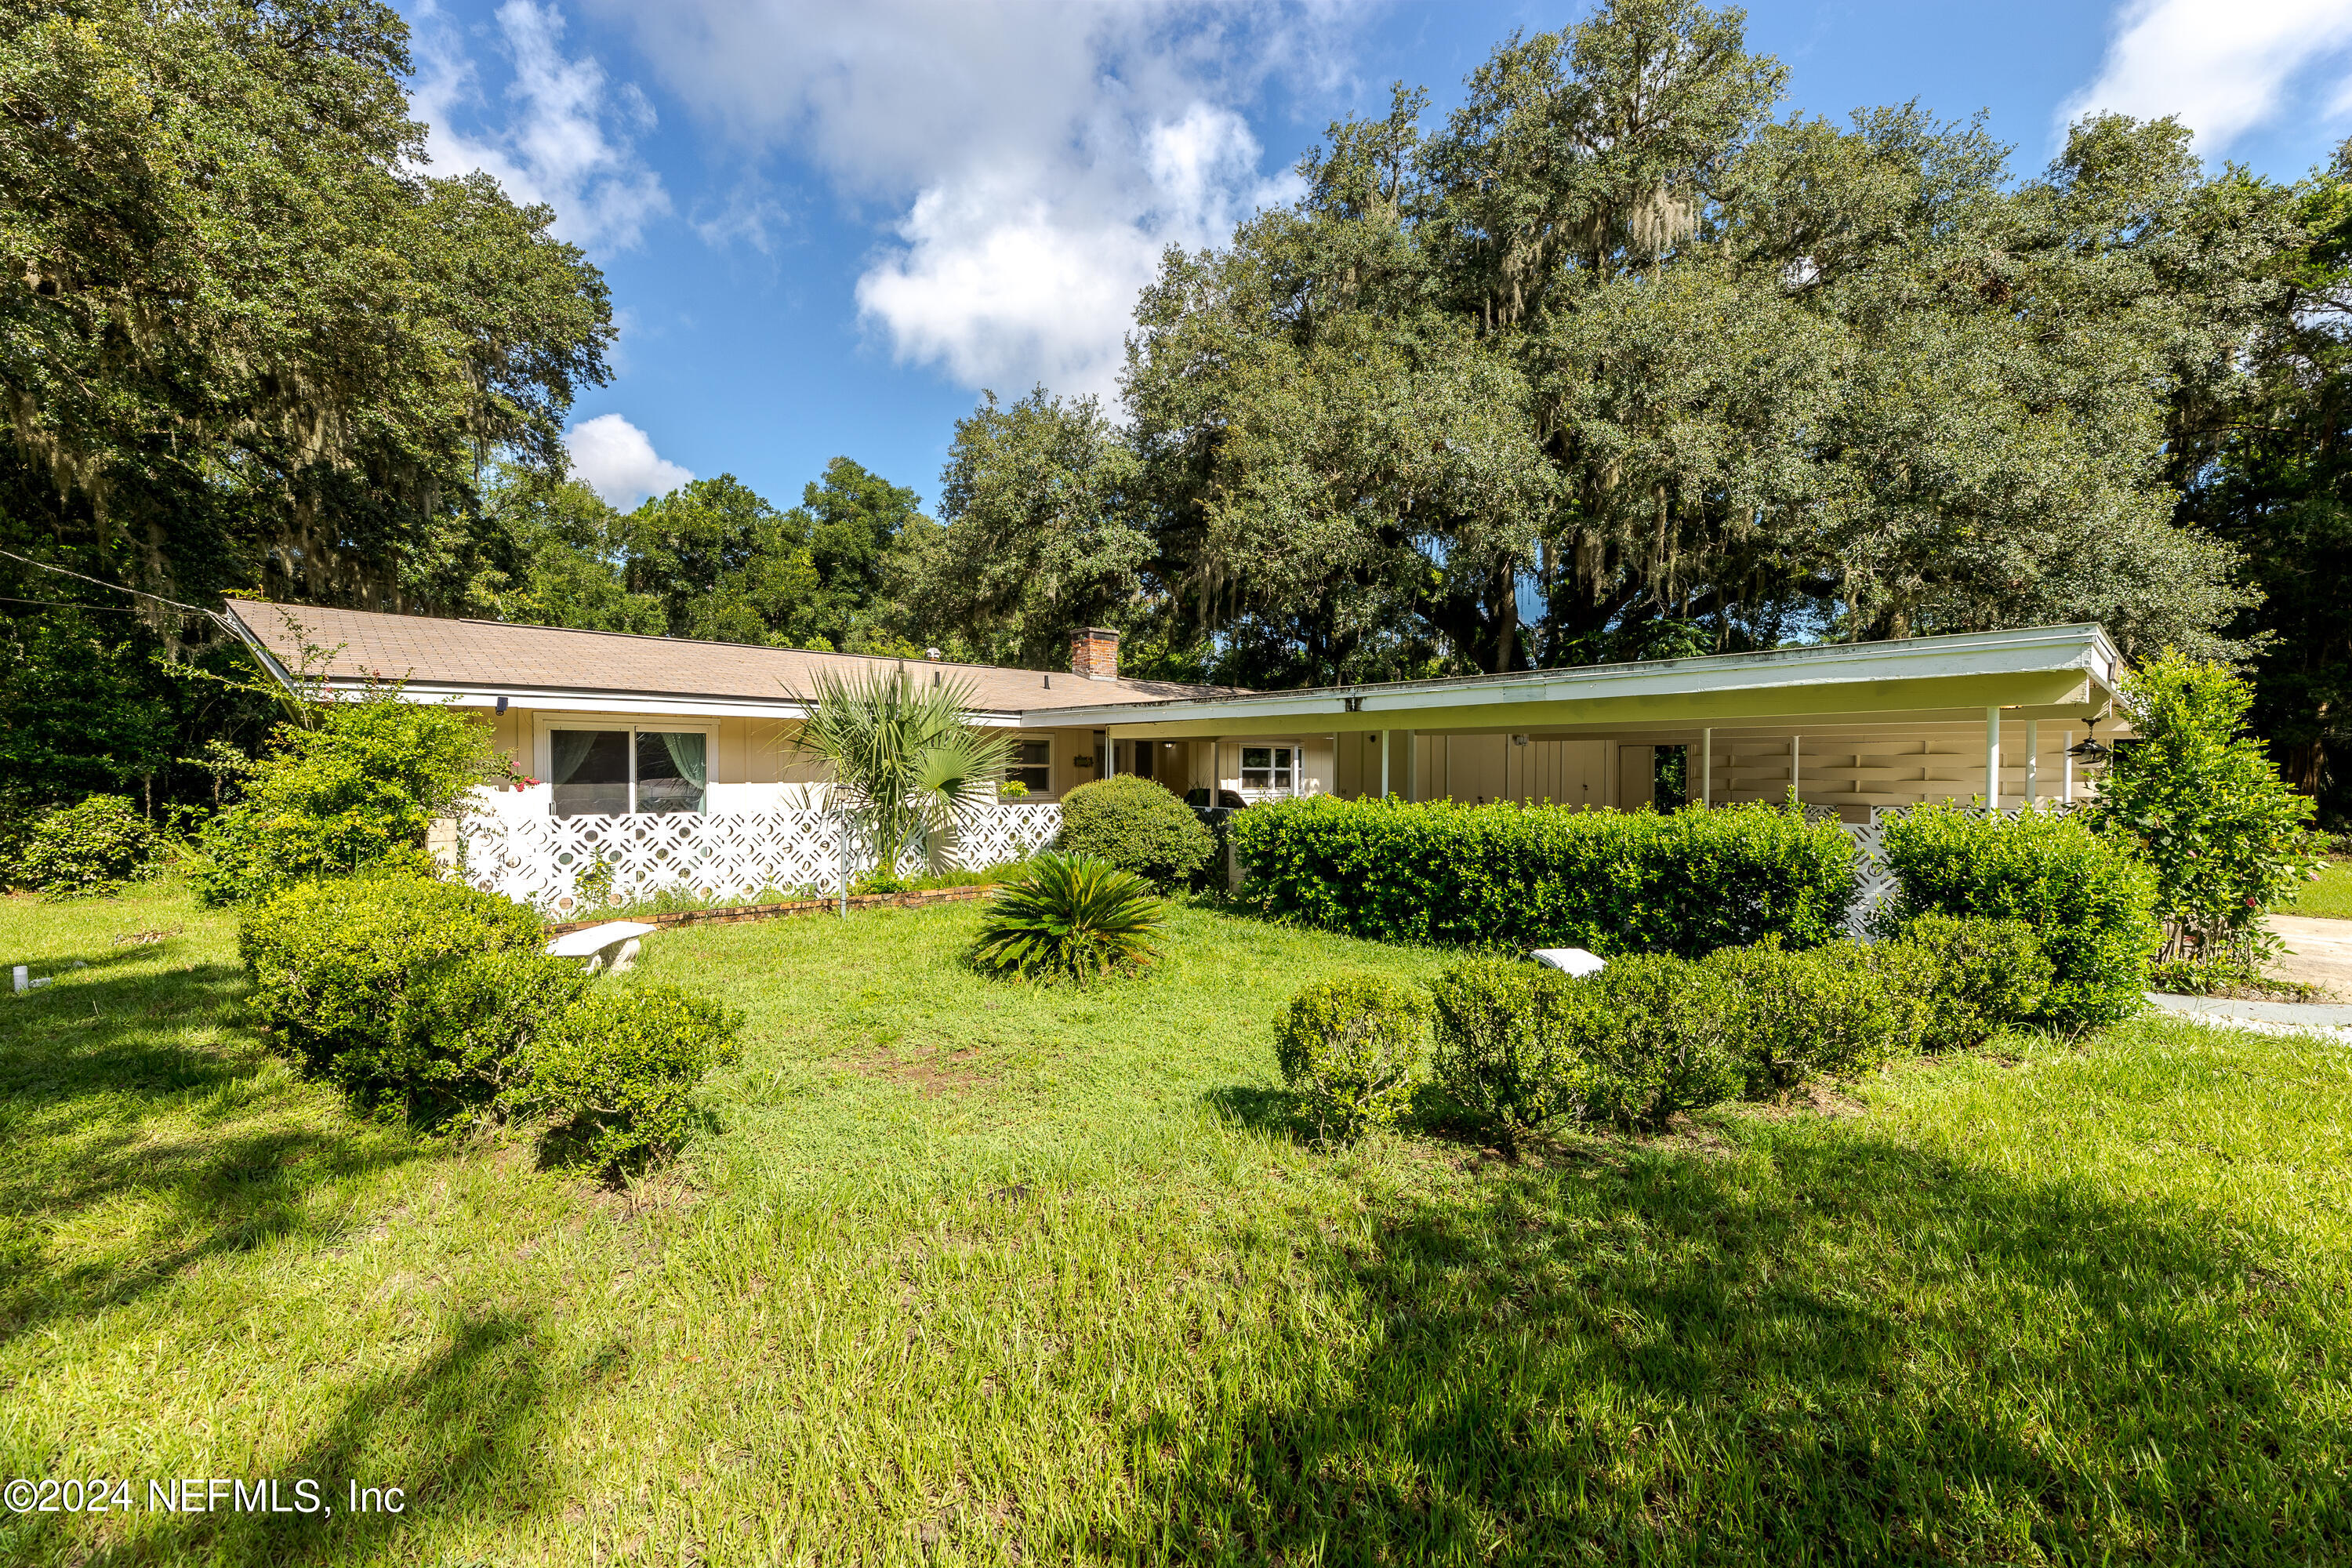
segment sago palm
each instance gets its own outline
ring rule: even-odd
[[[803,752],[827,763],[841,800],[875,856],[877,870],[893,871],[907,850],[919,846],[934,864],[949,837],[990,806],[1011,750],[1007,736],[973,728],[962,718],[973,700],[971,683],[923,685],[912,679],[904,666],[888,671],[868,667],[852,675],[821,674],[809,696],[797,696],[809,712],[796,742]]]
[[[1138,969],[1156,956],[1155,938],[1165,923],[1166,907],[1141,878],[1094,858],[1049,853],[1036,855],[1024,874],[1003,884],[989,903],[971,956],[975,965],[984,970],[1045,978],[1092,979],[1106,973]]]

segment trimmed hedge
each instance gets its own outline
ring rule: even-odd
[[[342,1058],[346,1074],[364,1065],[372,1076],[407,1087],[413,1114],[501,1096],[526,1077],[536,1041],[550,1023],[581,1000],[592,980],[578,960],[548,956],[534,947],[510,947],[443,961],[424,972],[403,993],[386,1041]]]
[[[1788,947],[1809,947],[1834,938],[1855,889],[1853,840],[1834,823],[1809,825],[1785,808],[1758,805],[1670,814],[1582,812],[1571,808],[1347,800],[1320,796],[1264,804],[1234,814],[1229,831],[1246,877],[1242,896],[1276,915],[1377,941],[1518,947],[1580,946],[1604,955],[1655,952],[1692,957],[1778,935]]]
[[[1885,858],[1897,878],[1897,889],[1875,918],[1881,935],[1894,935],[1918,916],[1934,912],[1965,918],[2022,921],[2037,938],[2055,973],[2036,1016],[2061,1027],[2078,1027],[2114,1022],[2137,1011],[2163,932],[2156,913],[2157,884],[2154,871],[2120,837],[2098,833],[2077,817],[2032,809],[2010,819],[1936,803],[1895,818],[1885,828]]]
[[[709,1067],[732,1059],[740,1017],[718,1004],[666,984],[599,984],[576,962],[541,953],[542,921],[533,910],[495,896],[431,879],[377,873],[301,884],[249,910],[240,924],[240,950],[256,984],[251,1005],[279,1049],[348,1088],[364,1102],[404,1101],[412,1119],[436,1124],[470,1108],[494,1119],[520,1115],[542,1119],[542,1152],[551,1164],[586,1164],[614,1177],[671,1157],[694,1125],[692,1091]]]

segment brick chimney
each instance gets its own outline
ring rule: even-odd
[[[1114,679],[1118,678],[1119,637],[1116,631],[1103,628],[1083,628],[1073,632],[1071,645],[1071,668],[1074,674],[1092,679]]]

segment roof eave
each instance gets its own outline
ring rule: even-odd
[[[1354,728],[1381,728],[1365,715],[1422,716],[1442,722],[1445,714],[1549,702],[1566,707],[1605,700],[1695,699],[1741,692],[1965,679],[1993,679],[2078,672],[2097,687],[2112,693],[2122,670],[2120,658],[2101,626],[2083,624],[1883,643],[1820,645],[1754,654],[1524,672],[1513,675],[1330,688],[1207,700],[1185,699],[1060,710],[1063,724],[1106,726],[1206,722],[1219,718],[1326,720],[1349,714]]]
[[[336,677],[324,683],[325,694],[341,700],[355,698],[373,689],[395,684],[403,700],[465,709],[496,709],[502,698],[511,709],[553,713],[653,715],[795,721],[807,718],[807,705],[791,699],[753,699],[730,695],[656,691],[546,688],[512,685],[415,680],[374,681],[362,678]],[[987,727],[1015,727],[1021,722],[1021,712],[1012,710],[971,710],[965,712],[968,721]]]

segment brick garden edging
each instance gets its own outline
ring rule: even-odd
[[[660,927],[710,923],[730,923],[833,912],[839,909],[841,900],[835,898],[635,915],[604,915],[594,919],[547,924],[543,931],[551,938],[621,919]],[[881,907],[921,908],[939,903],[971,901],[986,897],[995,889],[992,884],[891,894],[854,895],[846,900],[851,910]]]

